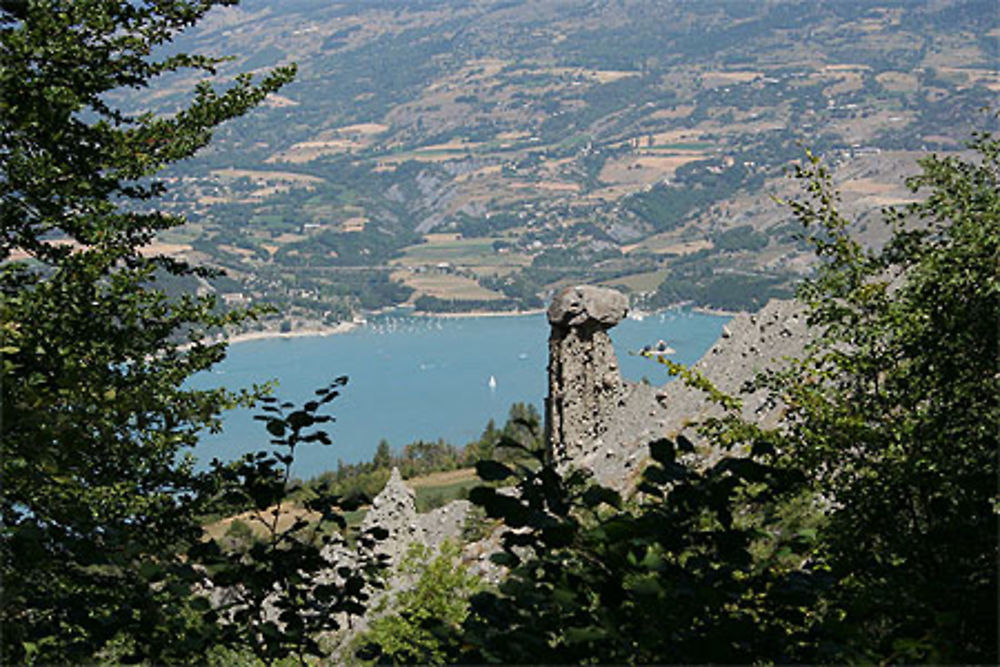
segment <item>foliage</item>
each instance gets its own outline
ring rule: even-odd
[[[507,229],[523,225],[523,220],[514,213],[502,212],[492,214],[487,217],[472,217],[464,213],[459,214],[456,221],[452,223],[452,228],[467,238],[494,236]]]
[[[4,329],[3,438],[3,653],[10,661],[90,661],[109,643],[125,648],[128,659],[166,660],[193,648],[175,640],[194,626],[184,587],[194,579],[190,566],[174,558],[177,545],[197,538],[196,516],[203,483],[179,453],[194,444],[198,430],[216,425],[215,415],[242,397],[223,391],[194,391],[181,387],[185,378],[221,359],[223,347],[202,342],[202,331],[236,322],[240,316],[215,314],[212,300],[187,297],[170,300],[154,286],[156,272],[206,274],[162,257],[145,257],[140,250],[159,231],[180,221],[158,213],[141,213],[122,202],[148,200],[163,192],[162,184],[147,178],[163,165],[189,156],[208,141],[215,126],[248,110],[293,75],[290,69],[273,72],[256,86],[245,76],[221,94],[199,84],[192,105],[170,117],[130,116],[109,106],[105,93],[122,85],[140,87],[154,76],[188,67],[211,71],[218,60],[178,54],[154,61],[148,54],[205,13],[213,3],[4,3],[0,18],[3,148],[0,259],[11,260],[23,251],[33,262],[6,261],[0,269]],[[153,586],[151,571],[166,567],[177,577],[173,586]],[[177,344],[178,338],[191,342],[186,350]]]
[[[275,254],[275,261],[286,266],[360,266],[383,263],[398,254],[399,248],[416,241],[418,237],[410,233],[392,234],[380,228],[367,227],[361,232],[346,232],[326,231],[305,241],[284,246]]]
[[[763,176],[753,172],[740,164],[719,172],[710,170],[714,161],[706,160],[687,164],[677,169],[675,180],[684,184],[680,187],[659,184],[648,190],[628,196],[624,201],[624,208],[652,226],[658,232],[679,228],[690,213],[730,196],[741,188],[758,189],[763,183]]]
[[[689,301],[695,305],[731,310],[752,311],[759,309],[772,298],[786,298],[792,295],[791,289],[786,287],[789,278],[781,276],[716,271],[707,262],[696,266],[688,265],[672,268],[648,301],[649,307],[662,307]]]
[[[268,422],[269,429],[290,453],[245,460],[224,471],[196,472],[188,451],[202,429],[217,429],[219,411],[261,395],[261,388],[236,394],[223,390],[191,390],[184,381],[223,358],[225,346],[204,341],[206,331],[238,323],[252,313],[217,314],[213,298],[167,294],[159,284],[161,276],[207,278],[212,272],[144,251],[159,231],[181,224],[181,219],[152,210],[152,200],[166,191],[155,172],[204,148],[218,125],[247,112],[294,75],[294,67],[276,68],[257,83],[243,75],[216,91],[208,82],[198,83],[190,103],[174,114],[131,113],[113,106],[112,92],[122,87],[143,88],[158,76],[183,70],[212,75],[222,59],[175,53],[159,56],[168,42],[223,1],[121,2],[82,0],[71,2],[5,2],[0,9],[0,100],[2,179],[0,183],[0,288],[3,294],[2,497],[3,655],[10,662],[70,663],[99,661],[156,663],[201,659],[212,644],[246,642],[265,658],[315,651],[308,634],[328,609],[357,610],[357,573],[347,575],[333,604],[323,587],[305,587],[296,579],[319,566],[316,548],[272,527],[268,541],[249,544],[248,561],[212,560],[213,542],[203,542],[200,518],[238,489],[257,505],[281,497],[294,445],[327,437],[301,431],[325,420],[314,412],[334,394]],[[203,591],[207,558],[219,582],[240,583],[247,598],[229,617],[248,624],[220,624]],[[276,584],[278,623],[261,620],[262,590]]]
[[[433,664],[444,664],[449,654],[457,649],[455,643],[455,630],[460,627],[468,615],[469,597],[484,588],[481,580],[467,570],[460,560],[461,552],[456,542],[445,542],[437,553],[421,543],[413,543],[400,566],[400,575],[417,579],[413,586],[398,593],[392,604],[392,613],[372,620],[370,629],[356,640],[360,656],[366,659],[377,659],[378,663]]]
[[[502,431],[496,428],[495,421],[491,417],[478,440],[470,443],[466,449],[467,453],[466,458],[469,462],[473,462],[480,460],[493,458],[496,447],[500,443],[502,435]]]
[[[372,461],[372,466],[375,470],[388,469],[391,467],[392,461],[392,453],[391,448],[387,440],[381,439],[378,445]]]
[[[494,445],[494,457],[499,460],[509,462],[526,456],[525,452],[531,453],[543,451],[544,447],[541,416],[535,406],[529,403],[515,402],[509,409],[508,418],[500,434],[500,438]],[[479,459],[469,461],[470,465],[476,463]],[[483,437],[490,437],[491,433],[486,432]]]
[[[541,417],[534,405],[516,402],[509,408],[507,420],[502,429],[497,429],[491,418],[478,440],[470,442],[461,448],[441,440],[430,442],[418,440],[408,444],[395,454],[387,441],[380,442],[371,462],[348,463],[340,462],[336,471],[328,471],[303,484],[304,495],[308,496],[320,487],[328,487],[332,492],[344,496],[359,494],[374,496],[383,488],[393,467],[397,467],[404,479],[471,466],[481,459],[497,458],[507,461],[522,457],[521,449],[541,450],[543,444],[541,436]],[[443,496],[456,491],[455,489],[443,489]]]
[[[340,618],[363,614],[372,588],[380,586],[379,575],[385,559],[373,555],[372,546],[387,535],[383,529],[372,529],[358,536],[358,557],[355,563],[338,562],[337,556],[346,552],[346,521],[344,514],[371,500],[363,496],[343,498],[323,489],[314,489],[314,495],[302,503],[302,511],[293,512],[284,508],[296,448],[309,443],[332,444],[327,432],[314,428],[333,419],[317,412],[336,397],[348,378],[340,377],[300,408],[264,396],[264,414],[257,417],[264,421],[276,449],[270,456],[265,452],[246,455],[242,460],[226,465],[215,462],[221,478],[219,499],[229,505],[249,505],[252,509],[251,519],[264,527],[264,538],[235,544],[215,540],[198,542],[188,550],[188,557],[206,569],[210,583],[223,592],[212,607],[222,620],[214,646],[249,647],[257,658],[267,663],[295,656],[303,664],[306,657],[325,654],[317,639],[321,633],[341,629]]]
[[[831,618],[828,631],[840,640],[843,658],[892,661],[997,662],[997,425],[1000,421],[1000,377],[996,372],[1000,302],[1000,145],[995,137],[976,135],[970,146],[977,153],[977,161],[929,156],[921,160],[922,173],[908,181],[912,190],[929,189],[925,200],[888,216],[895,233],[882,250],[866,251],[848,234],[849,222],[839,214],[827,170],[814,158],[799,171],[812,198],[790,203],[824,264],[801,291],[813,328],[821,333],[805,359],[788,371],[763,378],[759,382],[788,403],[787,427],[779,443],[789,465],[812,471],[815,491],[830,502],[823,540],[837,585],[830,598],[842,615]]]
[[[488,289],[499,291],[509,298],[517,301],[517,309],[534,309],[543,307],[544,302],[538,295],[541,286],[527,278],[522,272],[516,272],[503,276],[481,276],[478,280],[479,284]],[[504,246],[504,241],[495,241],[493,245],[495,251]]]
[[[763,655],[786,661],[795,660],[798,645],[808,634],[807,609],[814,597],[816,573],[789,565],[788,553],[797,554],[796,567],[812,545],[806,535],[786,534],[761,510],[802,483],[800,476],[761,462],[762,453],[745,458],[727,458],[703,471],[691,463],[692,444],[683,437],[676,441],[662,440],[650,445],[654,463],[645,471],[641,502],[629,506],[613,491],[588,482],[579,470],[561,478],[548,464],[533,472],[486,461],[477,466],[484,481],[520,476],[515,495],[483,486],[474,492],[473,500],[510,529],[502,535],[503,553],[494,559],[513,568],[498,592],[475,595],[461,641],[472,649],[451,658],[477,662],[548,663],[561,662],[636,663],[750,662]],[[781,544],[767,558],[753,557],[756,544],[764,535]]]
[[[756,231],[749,225],[740,225],[717,234],[712,240],[717,249],[724,251],[737,251],[744,250],[759,251],[768,245],[768,239],[766,235]]]

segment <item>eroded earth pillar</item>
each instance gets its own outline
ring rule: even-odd
[[[614,290],[589,286],[576,286],[564,289],[555,296],[548,310],[550,326],[548,380],[549,391],[546,401],[546,438],[550,453],[559,470],[565,470],[569,463],[587,461],[597,451],[623,399],[625,391],[613,345],[607,332],[625,317],[628,305],[627,297]]]

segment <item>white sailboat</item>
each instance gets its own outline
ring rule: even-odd
[[[491,375],[487,383],[491,391],[496,389],[497,383],[495,376]]]

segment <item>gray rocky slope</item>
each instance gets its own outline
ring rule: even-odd
[[[635,479],[650,442],[663,437],[673,437],[706,417],[721,414],[720,409],[707,401],[704,393],[677,380],[658,387],[623,380],[608,331],[624,318],[628,309],[624,297],[614,290],[579,285],[562,290],[553,300],[547,313],[550,323],[549,394],[546,400],[546,440],[558,467],[586,467],[600,484],[626,491]],[[801,356],[808,338],[806,322],[801,306],[792,301],[773,300],[756,314],[739,314],[724,328],[722,336],[692,368],[725,393],[742,398],[744,417],[771,426],[780,412],[780,406],[769,405],[763,392],[740,394],[742,387],[760,371],[783,367],[787,358]],[[690,431],[685,434],[694,439],[698,437]]]

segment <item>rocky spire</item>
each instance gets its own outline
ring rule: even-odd
[[[375,553],[388,555],[392,564],[396,564],[404,554],[410,543],[422,537],[422,531],[418,525],[414,492],[404,482],[398,469],[394,466],[389,479],[383,489],[374,499],[371,506],[362,523],[362,531],[377,527],[384,529],[389,535],[376,546]]]
[[[564,289],[555,296],[548,310],[548,317],[551,327],[548,374],[549,392],[546,402],[546,438],[553,460],[563,470],[572,462],[580,462],[597,450],[625,393],[615,352],[607,331],[623,319],[627,312],[627,298],[615,290],[587,286],[576,286]]]
[[[418,514],[415,502],[415,493],[403,480],[398,468],[394,467],[385,486],[375,498],[361,525],[362,531],[377,527],[388,531],[388,536],[377,544],[375,553],[388,555],[392,565],[398,564],[405,555],[411,543],[418,542],[436,549],[447,539],[460,537],[471,504],[465,500],[456,500],[425,514]]]

